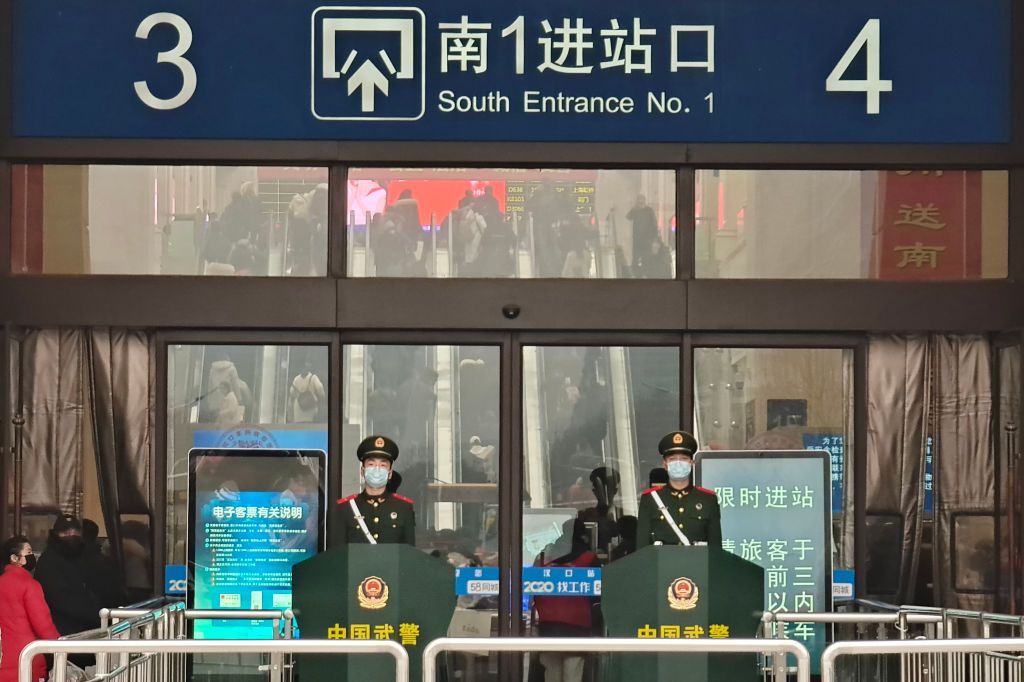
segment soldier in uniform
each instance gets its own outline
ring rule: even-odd
[[[413,501],[388,489],[389,481],[393,475],[392,467],[399,454],[399,447],[388,437],[375,435],[362,440],[356,453],[361,463],[361,470],[365,484],[363,492],[336,501],[332,520],[333,534],[340,544],[355,543],[382,544],[387,543],[404,543],[415,545],[414,531],[415,525]]]
[[[678,431],[666,435],[659,443],[659,449],[669,479],[667,485],[650,487],[642,493],[638,513],[637,536],[637,549],[650,545],[672,545],[692,543],[705,543],[711,546],[720,547],[722,538],[720,520],[720,508],[715,492],[691,485],[693,456],[699,448],[695,439],[690,433]]]

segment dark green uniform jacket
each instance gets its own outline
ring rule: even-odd
[[[365,491],[336,501],[331,521],[333,544],[369,543],[353,513],[349,501],[354,499],[368,529],[379,544],[400,543],[415,545],[415,518],[412,500],[396,493],[385,492],[384,495],[371,497]]]
[[[691,485],[681,491],[673,489],[670,485],[649,488],[642,493],[638,509],[637,549],[653,544],[676,545],[681,544],[650,493],[657,491],[671,518],[691,543],[705,542],[710,546],[721,547],[722,540],[719,503],[714,492]]]

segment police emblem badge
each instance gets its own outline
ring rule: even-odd
[[[681,434],[677,433],[673,436],[673,444],[677,445],[682,443],[683,441],[683,437]]]
[[[684,577],[680,577],[673,581],[668,587],[667,594],[669,605],[672,609],[679,610],[689,610],[696,607],[699,597],[699,590],[696,584],[688,578]]]
[[[373,610],[383,608],[387,605],[387,601],[389,596],[389,588],[383,579],[375,576],[371,576],[364,579],[359,585],[357,589],[357,595],[360,607]]]
[[[375,440],[374,445],[375,447],[380,448],[384,447],[385,443],[384,439],[381,437],[379,437]]]

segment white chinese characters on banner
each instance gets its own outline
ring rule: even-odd
[[[596,31],[582,18],[564,17],[559,20],[545,19],[538,21],[536,39],[543,56],[535,67],[537,71],[573,75],[592,74],[595,64],[602,70],[620,69],[627,74],[635,73],[652,74],[656,71],[654,55],[657,47],[670,56],[666,63],[668,73],[675,73],[685,69],[697,69],[713,73],[715,69],[715,25],[694,25],[676,24],[665,27],[661,34],[668,37],[668,45],[657,45],[658,27],[644,26],[640,17],[633,17],[629,23],[614,18]],[[475,21],[468,15],[461,15],[458,21],[445,21],[437,23],[440,34],[440,73],[462,72],[478,74],[486,74],[491,61],[489,51],[492,44],[489,38],[493,23]],[[501,29],[500,38],[512,40],[515,52],[514,73],[524,75],[528,23],[522,15]],[[694,53],[700,56],[684,58],[683,54]]]

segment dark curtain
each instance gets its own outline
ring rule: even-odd
[[[129,587],[139,588],[139,572],[145,576],[152,571],[131,568],[138,563],[140,546],[145,552],[146,538],[129,528],[126,539],[121,515],[142,515],[151,519],[151,469],[154,422],[154,369],[151,363],[150,340],[146,333],[135,330],[113,329],[94,329],[83,336],[87,351],[92,419],[92,435],[94,440],[102,506],[110,544],[118,564],[129,576]],[[126,541],[131,543],[126,554]]]
[[[930,349],[927,336],[876,336],[869,339],[868,362],[868,417],[866,515],[865,540],[868,546],[867,587],[871,595],[900,603],[911,601],[918,569],[922,532],[923,480],[929,384],[927,380]]]
[[[995,453],[992,439],[993,417],[992,357],[988,340],[981,336],[931,335],[870,337],[868,361],[868,445],[865,540],[868,546],[867,583],[870,595],[901,603],[912,602],[919,572],[924,516],[924,464],[927,435],[933,435],[934,479],[932,544],[934,600],[936,606],[982,610],[995,609],[996,556],[995,525]]]
[[[65,513],[80,514],[80,499],[83,471],[83,430],[85,426],[85,400],[81,335],[77,330],[47,329],[29,331],[22,340],[20,361],[21,383],[21,411],[24,416],[22,497],[24,510],[41,513]]]
[[[91,437],[96,455],[101,504],[110,547],[129,588],[147,587],[151,581],[148,564],[152,541],[152,480],[155,380],[150,337],[143,331],[116,329],[44,329],[26,331],[21,347],[20,370],[22,376],[21,409],[25,417],[23,444],[24,463],[22,485],[25,510],[81,514],[84,445]],[[144,516],[148,521],[122,521],[125,515]]]
[[[934,399],[935,477],[934,589],[936,606],[992,611],[995,607],[995,572],[997,568],[995,545],[995,453],[992,439],[993,417],[992,357],[989,342],[982,336],[937,336],[933,338],[935,389]]]

